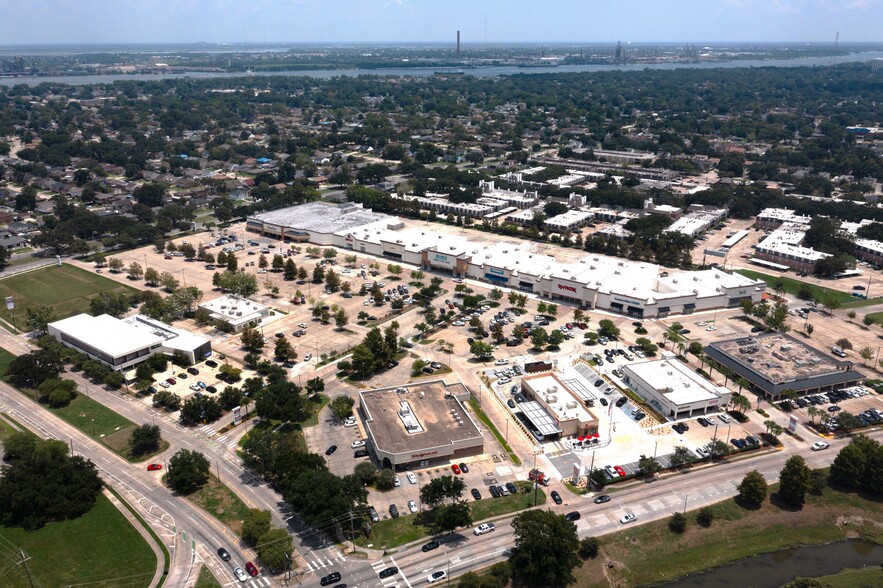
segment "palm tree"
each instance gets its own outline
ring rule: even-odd
[[[815,417],[819,415],[822,412],[814,406],[809,406],[807,410],[807,412],[811,419],[811,422],[814,426],[815,422]]]
[[[740,413],[744,414],[746,410],[750,409],[751,403],[749,399],[743,395],[739,394],[740,395],[733,395],[731,398],[731,403]]]

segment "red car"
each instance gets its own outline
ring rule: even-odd
[[[452,464],[452,469],[453,473],[457,475],[461,474],[461,470],[459,466],[456,464]]]
[[[176,384],[176,380],[173,378],[169,378],[165,381],[169,384],[172,385]]]
[[[154,463],[155,464],[150,464],[147,466],[147,470],[150,471],[157,471],[162,470],[162,464]]]
[[[618,466],[614,466],[614,470],[616,471],[619,476],[624,476],[627,474],[626,473],[623,469],[623,468],[617,465]]]
[[[259,575],[259,571],[255,565],[251,562],[247,562],[245,565],[246,570],[252,577],[256,577]]]

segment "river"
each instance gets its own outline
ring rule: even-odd
[[[693,69],[740,68],[757,67],[805,67],[828,66],[839,63],[860,62],[883,58],[883,51],[866,51],[835,57],[807,57],[790,59],[744,60],[724,62],[646,64],[624,65],[564,65],[556,67],[521,68],[514,66],[496,66],[478,67],[464,70],[464,74],[480,77],[523,74],[577,73],[588,72]],[[300,76],[324,79],[340,76],[374,75],[379,76],[412,76],[423,77],[432,75],[438,71],[455,71],[457,68],[427,68],[342,69],[338,70],[306,70],[300,71],[207,73],[203,72],[156,74],[125,74],[24,77],[0,77],[0,85],[11,86],[19,84],[37,85],[44,82],[83,85],[106,83],[122,80],[150,81],[187,78],[193,79],[276,76]]]
[[[665,588],[706,588],[710,587],[729,588],[777,588],[799,577],[815,577],[834,574],[846,568],[858,568],[869,566],[880,567],[883,562],[883,546],[859,540],[851,540],[822,545],[799,547],[752,557],[730,564],[718,567],[704,573],[693,575],[662,585]],[[883,585],[883,569],[881,569],[881,579],[878,585]]]

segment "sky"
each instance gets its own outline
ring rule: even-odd
[[[37,44],[153,43],[322,42],[384,43],[453,42],[459,28],[464,47],[472,43],[602,43],[618,41],[640,43],[669,42],[832,42],[839,31],[841,43],[883,41],[883,0],[413,0],[0,0],[0,45]]]

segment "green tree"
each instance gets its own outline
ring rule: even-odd
[[[454,503],[460,501],[465,490],[466,486],[461,478],[448,475],[434,478],[420,488],[420,499],[422,503],[432,508],[442,505]]]
[[[600,542],[596,537],[585,537],[580,540],[578,554],[584,560],[595,558],[599,554]]]
[[[768,489],[768,485],[762,474],[756,470],[751,470],[743,479],[737,488],[738,492],[738,498],[742,503],[751,508],[757,508],[762,504],[766,497]]]
[[[274,350],[274,357],[280,361],[287,361],[297,356],[293,347],[287,338],[283,337],[278,337],[275,339]]]
[[[129,445],[131,453],[135,456],[141,456],[159,450],[162,440],[159,426],[148,424],[144,424],[135,428],[130,435]]]
[[[63,379],[50,379],[42,382],[38,387],[38,398],[40,402],[46,403],[55,408],[66,406],[76,397],[77,391],[77,386],[75,381]]]
[[[460,501],[435,507],[432,512],[431,525],[432,532],[436,534],[450,533],[458,528],[470,526],[472,522],[469,505],[465,502]]]
[[[669,520],[668,523],[668,529],[675,533],[681,534],[685,532],[687,525],[687,518],[683,513],[679,512],[675,512]]]
[[[614,338],[619,337],[620,331],[615,325],[612,320],[607,319],[603,319],[599,321],[599,325],[598,332],[600,336],[604,336],[610,338]]]
[[[354,468],[353,473],[364,485],[373,485],[377,477],[377,471],[374,465],[370,462],[359,462]]]
[[[377,475],[376,486],[378,490],[383,491],[391,490],[394,486],[396,476],[394,471],[388,468],[383,468]]]
[[[180,418],[183,425],[191,425],[199,423],[210,423],[216,421],[221,417],[223,412],[219,402],[214,398],[204,395],[195,395],[195,394],[186,399],[181,406]]]
[[[166,478],[169,485],[172,489],[183,494],[190,494],[208,481],[210,464],[207,458],[201,453],[194,451],[183,449],[173,455],[169,461],[169,467]]]
[[[547,344],[549,339],[547,331],[541,327],[537,327],[532,330],[530,335],[530,339],[532,344],[532,349],[539,350],[543,348]]]
[[[478,359],[486,358],[491,356],[493,352],[493,348],[490,344],[479,341],[475,341],[470,344],[470,353],[474,355]]]
[[[38,336],[45,334],[48,329],[48,324],[56,320],[56,314],[52,307],[44,305],[26,308],[26,325]]]
[[[779,477],[780,481],[778,495],[782,500],[791,505],[797,507],[802,507],[805,501],[806,492],[808,491],[810,482],[810,469],[801,456],[797,455],[788,459],[780,473]]]
[[[710,507],[706,506],[701,508],[697,513],[696,518],[697,523],[701,526],[706,528],[710,526],[714,520],[715,514],[714,510]]]
[[[6,465],[0,466],[0,520],[6,525],[19,526],[29,530],[37,529],[50,522],[76,518],[91,510],[102,489],[102,483],[94,463],[80,456],[72,456],[66,443],[61,441],[33,439],[29,433],[13,433],[4,443]]]
[[[255,352],[259,352],[265,345],[265,340],[263,334],[259,331],[251,327],[246,327],[241,333],[241,339],[242,347],[248,351]]]
[[[256,546],[259,542],[260,538],[270,531],[271,527],[271,511],[252,508],[247,511],[243,517],[242,524],[241,537],[245,543],[251,546]]]
[[[849,488],[861,488],[863,479],[867,468],[868,460],[868,455],[860,443],[857,443],[853,440],[839,451],[830,468],[830,479],[833,484],[840,485]]]
[[[259,557],[264,566],[271,569],[284,570],[293,552],[293,543],[292,536],[287,530],[280,528],[273,528],[260,536],[256,549]]]
[[[641,454],[638,464],[638,472],[643,476],[652,477],[662,469],[662,467],[656,459]]]
[[[356,402],[350,397],[341,395],[334,398],[331,402],[331,409],[333,414],[341,421],[352,415],[352,410]]]
[[[543,586],[551,588],[564,588],[574,581],[572,570],[581,563],[577,553],[579,543],[575,525],[549,510],[530,510],[517,514],[512,521],[515,538],[515,547],[512,551],[509,560],[513,575],[519,585],[528,586]]]

